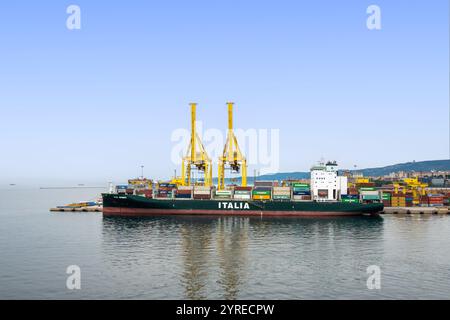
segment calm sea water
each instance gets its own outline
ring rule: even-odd
[[[49,213],[48,208],[70,202],[93,199],[102,190],[48,190],[11,188],[0,192],[0,299],[260,299],[427,299],[431,298],[450,299],[450,216],[384,216],[380,218],[326,218],[322,219],[288,218],[268,219],[227,217],[223,218],[161,217],[140,219],[106,218],[96,213]],[[77,264],[81,269],[81,290],[71,291],[66,288],[66,267]],[[378,265],[381,269],[381,290],[368,290],[366,268],[371,265]]]

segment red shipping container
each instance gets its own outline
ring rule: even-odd
[[[177,190],[176,193],[178,194],[189,195],[193,192],[190,190]]]
[[[252,187],[247,187],[238,186],[234,187],[234,190],[239,191],[251,191],[252,189]]]

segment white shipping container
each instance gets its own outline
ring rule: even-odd
[[[226,195],[231,196],[232,192],[227,190],[222,190],[214,192],[218,195],[224,195],[224,196]]]
[[[290,192],[291,188],[289,187],[273,187],[273,191],[274,193],[277,192]]]
[[[178,190],[193,190],[194,187],[192,186],[180,186],[179,185]]]
[[[207,190],[199,190],[201,191],[197,190],[194,190],[194,194],[202,195],[209,194],[207,195],[211,194],[211,191]]]
[[[235,194],[233,198],[237,200],[249,200],[251,199],[251,195],[249,194],[250,195],[239,194]]]
[[[210,191],[211,189],[211,187],[200,186],[196,186],[195,185],[194,190],[202,190],[202,191],[206,190]]]
[[[291,194],[290,191],[286,192],[282,191],[277,191],[276,193],[274,190],[273,195],[289,195]]]
[[[360,194],[363,195],[371,195],[378,196],[380,192],[375,190],[376,191],[360,191]]]

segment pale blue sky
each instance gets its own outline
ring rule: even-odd
[[[350,1],[223,1],[10,1],[0,3],[0,149],[0,183],[44,183],[62,181],[90,182],[119,181],[138,174],[138,167],[143,163],[149,176],[162,178],[170,176],[176,167],[170,160],[172,130],[189,126],[189,101],[199,102],[198,116],[206,128],[226,129],[226,100],[236,101],[235,126],[243,129],[254,128],[280,129],[280,171],[305,171],[319,158],[335,159],[344,167],[373,167],[414,160],[444,159],[449,157],[449,6],[446,0],[424,1]],[[366,28],[366,8],[371,4],[379,4],[382,14],[382,30],[372,32]],[[66,28],[66,7],[74,3],[81,7],[82,30],[70,31]]]

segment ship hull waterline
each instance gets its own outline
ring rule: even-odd
[[[103,194],[103,216],[125,216],[134,217],[157,216],[173,215],[218,216],[246,216],[289,217],[322,217],[345,216],[378,215],[383,209],[383,204],[359,204],[335,202],[320,202],[275,201],[221,200],[192,200],[150,199],[139,196],[123,195]]]

